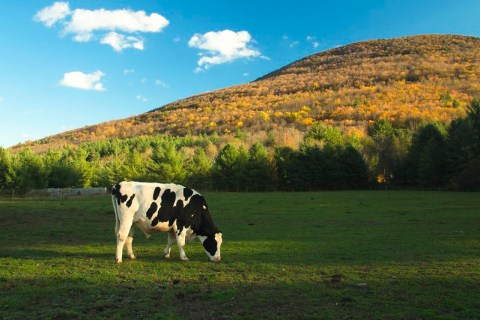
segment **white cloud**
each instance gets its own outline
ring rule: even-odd
[[[135,69],[124,69],[123,73],[126,75],[130,74],[135,73]]]
[[[167,88],[167,89],[171,87],[165,82],[161,80],[157,79],[156,81],[155,79],[155,85],[165,88]]]
[[[64,19],[71,14],[68,2],[55,2],[52,6],[46,7],[42,10],[38,11],[34,17],[34,20],[44,23],[47,27],[51,27],[57,22]]]
[[[95,10],[76,9],[73,13],[71,21],[65,26],[65,32],[77,34],[91,33],[99,30],[110,31],[122,31],[127,33],[144,32],[159,32],[169,24],[168,20],[159,14],[155,13],[148,15],[143,11],[134,11],[125,9],[115,10],[107,10],[103,9]]]
[[[78,34],[73,37],[73,40],[77,42],[87,42],[91,41],[94,37],[93,38],[93,34],[86,33],[84,34]]]
[[[206,51],[207,55],[202,52],[198,55],[202,56],[198,61],[198,66],[195,70],[195,73],[209,69],[212,65],[230,62],[242,58],[251,58],[260,56],[261,54],[258,50],[251,46],[254,41],[248,31],[242,31],[236,32],[229,30],[224,30],[216,32],[212,31],[204,34],[196,34],[189,40],[188,45],[191,47]]]
[[[137,95],[136,98],[138,100],[143,102],[147,102],[151,100],[141,95]]]
[[[320,43],[317,41],[315,36],[310,36],[309,34],[306,38],[306,41],[311,43],[313,47],[314,48],[315,48],[319,47]]]
[[[101,82],[101,78],[105,75],[102,71],[97,70],[95,72],[88,74],[78,71],[71,72],[65,73],[63,78],[60,82],[60,85],[80,89],[87,90],[100,91],[104,91],[106,90]]]
[[[291,42],[289,46],[292,48],[298,46],[299,45],[299,41],[294,41],[292,42]]]
[[[111,32],[101,39],[100,43],[110,45],[115,51],[120,52],[124,49],[129,48],[134,48],[140,50],[144,50],[144,43],[143,39],[137,37],[131,36],[127,36],[115,32]]]
[[[34,19],[45,24],[48,27],[53,26],[56,22],[61,21],[63,26],[62,34],[65,35],[71,34],[74,41],[81,42],[85,42],[97,40],[102,44],[110,45],[116,51],[122,51],[123,49],[132,48],[139,50],[144,50],[144,39],[138,36],[139,33],[159,33],[170,23],[166,18],[157,13],[146,14],[146,11],[134,11],[127,9],[112,10],[100,9],[96,10],[78,9],[71,11],[67,2],[56,2],[53,6],[45,8],[37,12]]]

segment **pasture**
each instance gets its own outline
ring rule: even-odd
[[[114,218],[110,197],[20,200],[0,199],[0,319],[315,319],[480,319],[480,197],[479,193],[356,191],[343,192],[273,193],[205,193],[213,218],[223,234],[222,259],[220,263],[209,262],[198,240],[187,244],[186,252],[191,261],[180,262],[176,246],[172,247],[172,259],[164,260],[161,254],[166,242],[166,234],[155,234],[149,240],[137,229],[133,244],[137,260],[131,261],[124,254],[124,263],[118,266],[115,260]]]

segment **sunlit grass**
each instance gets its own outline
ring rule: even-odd
[[[224,235],[221,263],[211,263],[198,242],[188,243],[186,249],[190,262],[181,262],[174,246],[171,260],[164,260],[161,254],[166,238],[166,234],[156,234],[147,240],[140,231],[135,233],[134,248],[137,258],[134,262],[125,258],[123,265],[117,265],[114,258],[115,244],[113,212],[109,198],[54,200],[0,200],[0,319],[42,318],[47,319],[83,319],[92,318],[119,319],[153,319],[158,318],[191,319],[225,318],[229,319],[288,318],[292,319],[305,318],[340,319],[345,318],[409,319],[413,318],[478,319],[480,307],[480,198],[477,193],[353,192],[321,192],[316,193],[214,193],[206,195],[214,220]]]

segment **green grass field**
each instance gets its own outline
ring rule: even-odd
[[[219,193],[205,194],[214,220],[223,233],[222,263],[210,263],[198,240],[187,244],[186,251],[191,261],[180,262],[176,245],[172,249],[172,260],[164,260],[162,254],[167,234],[156,234],[147,240],[138,229],[135,235],[134,248],[137,260],[131,261],[124,254],[124,263],[118,266],[115,259],[114,217],[109,197],[84,199],[0,200],[0,319],[305,319],[480,319],[480,193],[354,191],[347,192],[277,193]]]

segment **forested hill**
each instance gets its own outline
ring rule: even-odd
[[[295,134],[300,135],[316,123],[340,128],[347,135],[363,136],[368,124],[380,119],[388,120],[396,128],[415,128],[420,122],[448,122],[465,115],[465,109],[474,96],[480,96],[480,38],[454,35],[426,35],[394,39],[359,42],[315,54],[302,59],[249,83],[190,97],[137,116],[103,123],[70,131],[12,148],[13,152],[26,145],[39,152],[58,146],[72,145],[111,138],[124,138],[165,133],[176,135],[215,133],[221,135],[241,132],[258,135],[259,139],[268,135],[278,136],[278,144],[293,145],[296,141],[289,141]]]

